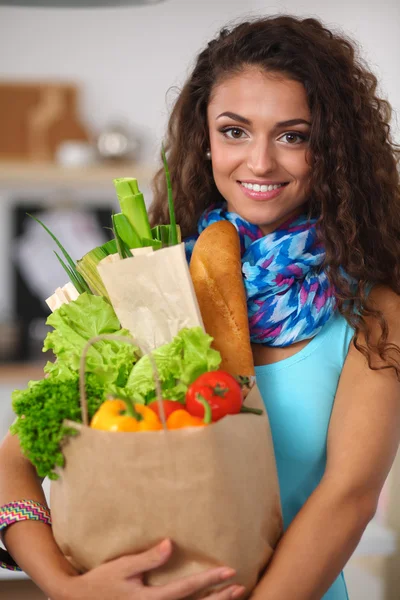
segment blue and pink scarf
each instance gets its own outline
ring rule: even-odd
[[[325,255],[324,249],[317,239],[315,220],[309,220],[303,215],[289,220],[272,233],[265,235],[259,227],[246,221],[236,214],[226,210],[226,205],[214,205],[207,209],[200,218],[198,225],[198,235],[210,224],[219,220],[227,220],[234,224],[239,234],[241,247],[243,280],[246,290],[251,342],[274,346],[283,347],[315,336],[334,314],[337,304],[333,289],[328,279],[326,270],[323,266]],[[190,259],[197,236],[185,239],[187,258]]]

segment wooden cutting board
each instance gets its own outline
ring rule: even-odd
[[[57,147],[62,141],[69,140],[89,141],[89,136],[79,117],[78,110],[78,89],[76,85],[68,83],[52,82],[22,82],[16,81],[10,82],[0,81],[0,160],[21,161],[25,160],[34,161],[53,161]]]

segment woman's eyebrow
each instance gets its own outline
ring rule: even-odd
[[[297,119],[294,119],[283,121],[276,123],[276,128],[285,127],[303,124],[310,126],[312,126],[310,122],[304,119],[300,118],[295,118]]]
[[[227,111],[222,113],[215,118],[218,119],[222,117],[226,117],[231,118],[231,119],[242,123],[247,125],[251,125],[251,121],[248,119],[235,113]]]
[[[291,120],[281,121],[276,123],[275,128],[287,127],[297,125],[303,124],[304,125],[311,126],[310,122],[304,119],[300,118],[290,119]],[[231,119],[242,123],[246,125],[251,125],[252,121],[238,114],[228,111],[222,113],[215,118],[218,119],[222,117],[227,117]]]

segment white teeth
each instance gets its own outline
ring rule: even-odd
[[[241,185],[247,189],[257,192],[263,192],[272,191],[277,189],[283,186],[283,184],[266,185],[262,185],[243,182],[241,182]]]

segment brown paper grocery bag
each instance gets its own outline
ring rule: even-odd
[[[133,257],[115,261],[102,261],[98,266],[99,273],[105,286],[113,307],[122,327],[128,329],[135,339],[139,347],[150,351],[171,341],[182,328],[199,326],[204,328],[185,254],[184,243],[151,252],[146,249]]]
[[[274,453],[268,419],[264,410],[263,415],[241,414],[227,417],[207,427],[166,431],[119,433],[94,430],[76,423],[68,422],[80,433],[67,441],[63,449],[66,461],[65,468],[59,471],[60,479],[51,483],[51,505],[54,537],[62,551],[79,570],[85,571],[122,555],[144,551],[168,536],[174,543],[174,554],[166,566],[149,574],[148,583],[157,585],[219,565],[229,566],[237,570],[235,581],[245,586],[249,594],[270,559],[282,532],[282,520]],[[245,405],[259,407],[262,403],[258,389],[254,387],[247,398]]]

